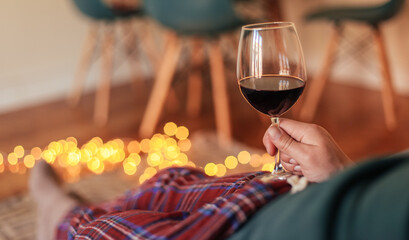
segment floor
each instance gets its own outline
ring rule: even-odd
[[[103,127],[94,126],[92,119],[93,109],[93,93],[84,96],[79,107],[69,108],[63,99],[58,101],[48,103],[9,113],[0,115],[0,151],[4,155],[9,152],[17,145],[22,145],[27,149],[46,146],[49,142],[73,136],[78,139],[79,144],[84,143],[93,137],[98,136],[105,140],[116,138],[130,138],[140,140],[138,136],[138,130],[151,87],[151,81],[131,83],[113,88],[111,94],[109,121],[107,125]],[[409,96],[397,96],[398,128],[394,131],[388,131],[385,126],[381,100],[379,92],[340,84],[332,82],[327,86],[314,122],[326,128],[333,136],[347,155],[356,161],[373,156],[401,151],[409,147],[409,114],[405,111],[409,110]],[[234,139],[254,147],[263,148],[261,140],[265,130],[270,123],[269,119],[256,113],[245,101],[239,93],[236,82],[232,80],[228,83]],[[177,104],[168,104],[162,115],[161,122],[156,131],[161,133],[163,124],[169,121],[173,121],[179,125],[186,125],[191,132],[202,130],[214,130],[215,126],[210,88],[210,83],[205,83],[201,115],[195,118],[187,116],[185,109],[185,97],[186,87],[183,74],[173,85],[177,97],[170,101]],[[0,178],[0,199],[26,190],[27,176],[8,173],[1,173]],[[285,117],[297,119],[297,113],[302,106],[302,98]],[[227,79],[235,79],[232,75]]]

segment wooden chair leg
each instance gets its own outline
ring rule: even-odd
[[[167,94],[170,89],[171,85],[171,81],[175,72],[181,51],[181,45],[178,38],[175,33],[171,33],[173,34],[169,34],[168,39],[167,45],[160,68],[155,79],[154,85],[147,106],[139,131],[140,137],[150,137],[153,133],[156,127],[159,120],[160,114],[163,108]]]
[[[78,106],[82,93],[84,82],[89,69],[92,62],[92,57],[96,48],[96,43],[98,39],[98,35],[99,25],[97,24],[92,24],[89,28],[84,44],[78,67],[74,81],[74,85],[72,91],[68,97],[67,101],[70,106]]]
[[[383,80],[382,83],[382,96],[384,112],[385,119],[387,128],[390,130],[394,130],[396,128],[397,124],[395,108],[394,99],[394,91],[392,83],[390,70],[385,47],[384,40],[381,33],[379,26],[375,26],[373,30],[374,34],[374,40],[378,53]]]
[[[113,26],[106,25],[103,30],[103,36],[101,50],[102,57],[101,68],[101,76],[99,85],[96,93],[94,115],[94,119],[95,123],[99,126],[105,125],[108,119],[108,115],[110,92],[110,83],[112,75],[113,54],[114,50],[115,40],[115,34]]]
[[[193,41],[191,61],[192,63],[192,68],[189,74],[188,82],[187,105],[187,112],[190,117],[197,117],[199,114],[201,109],[202,87],[202,74],[199,68],[202,67],[204,60],[204,53],[203,42],[199,39],[194,39]]]
[[[210,44],[209,54],[208,54],[210,63],[211,77],[212,83],[213,99],[215,111],[216,123],[218,135],[219,144],[223,145],[227,145],[231,143],[232,138],[229,108],[227,89],[224,68],[223,57],[221,49],[219,44],[216,40]]]
[[[309,122],[312,121],[315,115],[318,104],[329,76],[334,59],[336,54],[340,36],[341,32],[341,28],[339,26],[335,26],[332,34],[326,54],[323,66],[316,78],[314,78],[312,82],[307,83],[310,84],[305,100],[304,104],[300,111],[300,120]]]

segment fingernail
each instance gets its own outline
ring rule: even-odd
[[[289,162],[289,163],[293,164],[297,164],[297,163],[294,159],[290,159]]]
[[[281,136],[282,134],[280,130],[276,127],[272,127],[268,130],[270,131],[268,132],[270,136],[273,140],[278,140]]]
[[[301,171],[301,167],[298,165],[294,167],[294,171]]]

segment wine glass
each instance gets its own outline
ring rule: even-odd
[[[306,78],[306,71],[303,53],[294,24],[290,22],[272,22],[247,25],[242,27],[237,60],[237,77],[241,93],[250,105],[261,113],[268,115],[271,119],[273,125],[279,126],[279,117],[293,106],[304,90]],[[290,174],[284,170],[281,164],[279,151],[277,151],[275,158],[275,166],[271,176],[266,177],[281,180],[286,179]]]

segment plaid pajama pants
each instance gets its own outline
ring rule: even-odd
[[[162,171],[136,189],[128,191],[124,196],[111,202],[97,206],[78,206],[70,211],[60,225],[58,231],[58,239],[207,239],[220,239],[228,237],[238,229],[254,213],[278,195],[288,192],[291,187],[286,181],[279,181],[264,183],[254,177],[267,173],[261,172],[245,173],[218,178],[206,176],[201,170],[189,168],[169,168]]]

